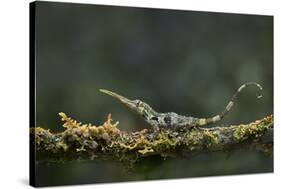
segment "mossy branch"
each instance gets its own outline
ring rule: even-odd
[[[65,131],[58,133],[51,133],[49,130],[38,127],[31,129],[31,138],[36,145],[37,159],[57,160],[80,159],[111,158],[119,160],[136,160],[145,156],[158,155],[164,156],[179,155],[192,155],[197,153],[209,151],[230,150],[239,147],[254,147],[265,152],[272,153],[273,141],[273,114],[262,119],[247,124],[243,124],[219,127],[205,128],[197,128],[186,130],[180,130],[162,129],[157,135],[146,129],[136,132],[129,132],[121,131],[117,128],[118,122],[113,123],[110,114],[106,122],[100,126],[96,126],[89,124],[83,124],[74,120],[63,113],[59,113],[64,123]]]

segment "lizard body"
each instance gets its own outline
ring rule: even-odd
[[[230,100],[224,110],[224,111],[219,114],[209,118],[199,118],[188,116],[184,116],[173,112],[161,113],[156,112],[153,108],[146,103],[140,100],[131,100],[118,94],[108,90],[100,89],[100,93],[101,92],[111,96],[115,98],[135,112],[143,117],[144,120],[153,127],[156,132],[161,128],[187,128],[199,126],[202,126],[220,121],[232,108],[237,97],[243,89],[250,85],[253,85],[257,87],[262,91],[262,87],[257,83],[253,82],[249,82],[244,84],[239,87]],[[259,98],[263,96],[261,94],[256,97]]]

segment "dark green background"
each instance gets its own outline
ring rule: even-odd
[[[186,11],[137,8],[42,2],[37,2],[35,18],[36,58],[36,126],[48,128],[55,132],[62,131],[61,122],[57,112],[63,112],[72,117],[85,123],[102,124],[108,113],[112,113],[113,119],[120,121],[119,129],[123,130],[132,131],[150,127],[142,119],[115,100],[100,93],[99,88],[109,89],[132,99],[141,99],[149,104],[156,110],[160,112],[174,111],[180,114],[198,117],[205,117],[212,116],[222,111],[232,95],[241,84],[250,81],[258,82],[264,87],[263,98],[259,100],[255,98],[257,91],[253,86],[243,92],[230,114],[220,124],[246,123],[273,113],[273,16],[267,16],[232,14]],[[246,173],[273,172],[273,158],[256,151],[246,150],[236,150],[229,154],[222,152],[203,154],[190,158],[169,158],[165,160],[159,157],[152,157],[138,163],[134,169],[129,171],[121,163],[106,161],[55,163],[36,163],[37,185],[53,185],[158,179]]]

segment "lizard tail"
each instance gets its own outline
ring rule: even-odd
[[[228,103],[223,112],[220,113],[222,114],[219,114],[210,118],[204,119],[206,118],[200,119],[198,119],[198,125],[203,126],[201,125],[206,125],[212,123],[218,122],[219,121],[230,111],[234,104],[234,102],[242,90],[247,87],[251,85],[253,85],[259,88],[260,92],[257,96],[257,98],[261,98],[262,97],[262,93],[261,93],[263,89],[261,85],[257,83],[253,82],[249,82],[240,86],[236,92],[234,94],[231,99]]]

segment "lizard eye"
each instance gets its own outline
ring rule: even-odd
[[[141,101],[139,100],[135,100],[136,102],[136,106],[139,107],[141,103]]]

